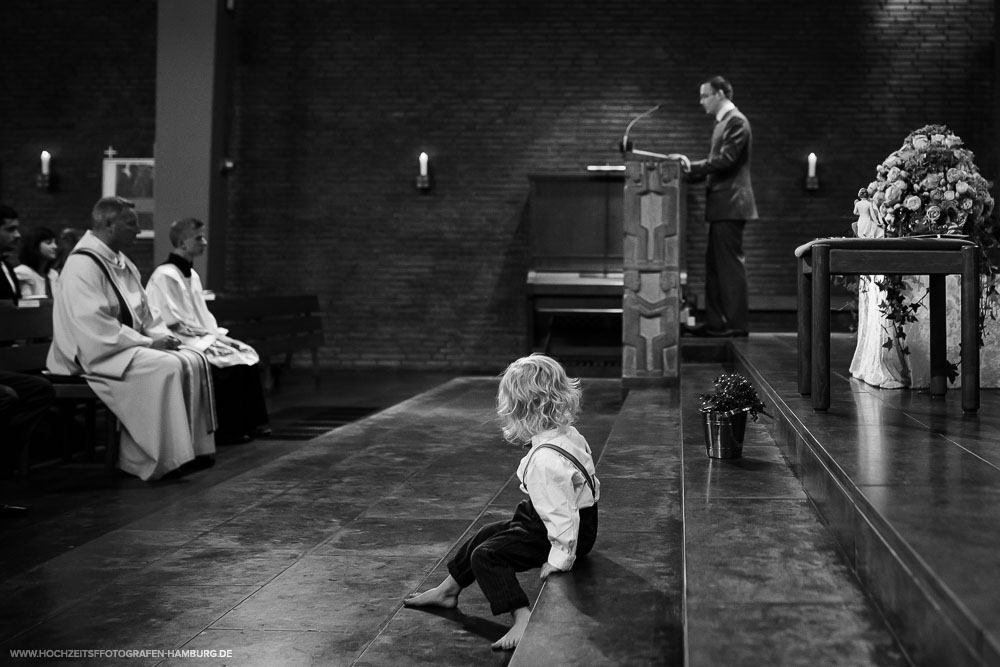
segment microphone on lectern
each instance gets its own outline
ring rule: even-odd
[[[650,115],[661,108],[661,104],[658,104],[653,107],[633,118],[627,125],[621,144],[620,149],[624,153],[632,149],[628,139],[630,130],[639,120]]]

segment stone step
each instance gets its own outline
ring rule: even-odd
[[[598,475],[602,483],[599,538],[594,551],[567,574],[551,577],[541,589],[528,627],[509,664],[515,667],[536,667],[540,665],[683,665],[683,595],[681,487],[682,476],[680,399],[677,388],[633,390],[628,394],[597,463]]]
[[[768,416],[748,425],[742,458],[727,461],[707,458],[698,395],[712,389],[712,380],[729,367],[717,363],[687,364],[679,387],[630,391],[614,423],[597,466],[602,485],[600,537],[593,553],[580,561],[573,572],[551,578],[539,591],[529,626],[509,665],[524,667],[539,665],[683,665],[692,667],[758,665],[901,666],[909,664],[876,608],[862,591],[832,533],[818,515],[769,432]]]
[[[831,340],[831,405],[828,412],[813,412],[809,398],[798,395],[795,363],[786,363],[796,347],[793,334],[733,346],[734,362],[748,368],[777,410],[772,432],[817,509],[837,539],[853,572],[887,619],[914,664],[1000,667],[1000,571],[996,566],[1000,532],[991,518],[997,515],[1000,466],[996,435],[1000,427],[1000,393],[983,390],[980,411],[972,415],[961,410],[961,392],[949,391],[946,396],[929,397],[925,392],[880,389],[849,378],[848,369],[857,345],[854,336],[834,336]]]
[[[769,432],[771,418],[763,415],[758,423],[748,422],[741,459],[708,459],[701,420],[699,394],[713,390],[712,380],[723,370],[719,365],[686,365],[681,382],[684,448],[684,513],[687,643],[689,667],[760,665],[884,666],[909,664],[878,612],[861,589],[831,531],[820,518]]]

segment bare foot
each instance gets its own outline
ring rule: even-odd
[[[435,606],[447,608],[456,608],[458,603],[458,597],[462,588],[450,574],[443,582],[436,587],[419,594],[411,595],[404,599],[403,604],[408,607],[414,607]]]
[[[530,618],[530,608],[523,607],[512,611],[513,620],[513,624],[509,631],[501,638],[496,642],[492,644],[492,649],[497,650],[513,650],[518,644],[522,637]]]

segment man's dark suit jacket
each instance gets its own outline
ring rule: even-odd
[[[752,135],[749,120],[734,107],[716,124],[712,135],[710,153],[708,159],[691,163],[690,180],[707,179],[706,210],[706,220],[752,220],[758,217],[750,175]]]
[[[17,279],[12,266],[0,257],[0,260],[7,268],[11,277],[15,280],[15,285],[13,291],[7,276],[3,274],[3,269],[0,267],[0,301],[4,301],[16,305],[19,300],[19,294],[17,290]]]

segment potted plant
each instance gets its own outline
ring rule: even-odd
[[[757,421],[759,412],[765,412],[765,406],[750,381],[740,373],[722,374],[713,381],[716,391],[700,395],[702,406],[700,410],[704,416],[704,429],[707,453],[710,458],[737,458],[741,456],[747,416]]]

